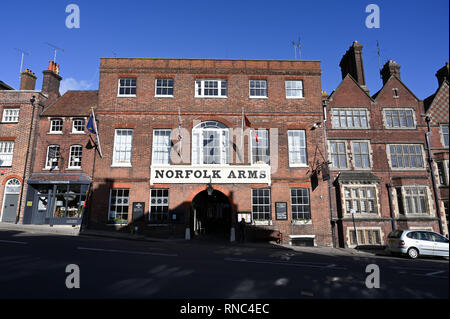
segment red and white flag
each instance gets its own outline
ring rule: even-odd
[[[252,124],[251,123],[245,114],[244,115],[243,113],[244,117],[245,126],[251,128],[255,135],[256,142],[258,143],[259,141],[258,136],[256,130],[252,128]]]

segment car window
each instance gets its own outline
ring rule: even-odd
[[[432,240],[428,232],[417,232],[418,236],[417,240],[418,239],[421,240],[432,241]]]
[[[402,230],[394,230],[396,231],[392,231],[388,236],[388,238],[400,238],[403,232]]]
[[[431,233],[430,234],[430,235],[433,240],[433,241],[437,242],[441,242],[445,243],[449,241],[445,238],[437,234]]]
[[[418,239],[418,235],[417,232],[409,232],[406,236],[409,238],[414,239]]]

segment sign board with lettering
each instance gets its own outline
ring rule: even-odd
[[[151,169],[150,184],[206,184],[210,183],[223,184],[271,184],[271,167],[267,165],[255,166],[225,166],[221,165],[197,166],[178,165],[166,166],[157,166],[153,165]]]
[[[276,202],[275,204],[276,216],[276,220],[286,220],[288,219],[287,212],[287,203],[285,202]]]
[[[132,217],[133,221],[137,221],[142,220],[144,216],[145,206],[145,202],[133,202],[132,213]]]

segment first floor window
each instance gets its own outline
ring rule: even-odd
[[[132,140],[133,130],[129,129],[116,129],[115,132],[113,160],[113,165],[118,165],[131,166],[131,160]]]
[[[269,137],[268,130],[256,130],[255,133],[251,131],[251,136],[252,158],[252,164],[270,164],[269,145]]]
[[[368,117],[367,115],[368,111],[366,110],[355,109],[353,110],[337,109],[333,109],[332,114],[332,124],[333,128],[368,128]]]
[[[389,145],[391,161],[392,168],[423,168],[423,164],[422,149],[421,145],[417,145],[411,144],[413,145]]]
[[[414,128],[415,126],[413,112],[413,110],[409,109],[393,109],[391,110],[384,110],[385,123],[387,128]]]
[[[151,189],[150,208],[150,222],[161,223],[168,223],[169,199],[169,189]]]
[[[20,109],[16,108],[18,109],[4,109],[3,112],[2,122],[7,123],[17,123],[19,119],[19,113]]]
[[[332,168],[347,168],[346,146],[346,143],[344,142],[331,141],[330,144],[330,148],[331,162]]]
[[[122,78],[124,79],[119,79],[119,84],[118,95],[121,96],[135,96],[136,94],[136,78]]]
[[[305,188],[301,188],[297,189],[291,189],[291,199],[292,215],[292,219],[307,219],[307,220],[311,219],[310,206],[310,202],[309,189]]]
[[[75,145],[70,147],[70,153],[69,168],[81,168],[82,154],[83,147],[79,145]]]
[[[46,167],[48,169],[53,169],[58,168],[59,161],[60,155],[60,146],[58,145],[50,145],[47,150]]]
[[[63,120],[61,119],[51,119],[50,128],[50,132],[53,133],[57,133],[62,132],[63,122]]]
[[[345,204],[345,208],[347,215],[353,212],[358,214],[362,213],[363,214],[369,213],[373,214],[377,213],[376,208],[375,187],[344,187]]]
[[[288,130],[288,140],[289,162],[289,166],[307,166],[307,158],[306,141],[305,130]]]
[[[84,131],[85,124],[85,120],[83,119],[74,119],[73,122],[72,133],[83,133]]]
[[[271,220],[271,208],[270,189],[252,189],[252,214],[253,220]]]
[[[10,141],[0,141],[0,167],[8,166],[12,166],[12,162],[14,149],[14,142]]]
[[[174,86],[174,80],[172,79],[156,79],[156,96],[173,96]]]
[[[129,202],[129,189],[111,189],[110,194],[109,217],[109,223],[116,224],[128,224]]]
[[[249,86],[250,88],[250,97],[267,97],[267,81],[265,80],[250,80]]]
[[[352,142],[353,148],[353,154],[354,164],[355,168],[370,168],[370,160],[369,147],[369,143],[367,142]]]
[[[442,139],[444,147],[449,148],[449,129],[448,125],[441,125],[441,129]]]
[[[225,80],[196,80],[195,85],[195,96],[198,97],[226,97],[227,95],[227,81]]]
[[[207,121],[199,124],[193,129],[192,138],[192,163],[195,164],[211,165],[224,164],[229,164],[230,160],[230,151],[229,130],[224,124],[214,121]]]
[[[350,244],[353,245],[381,245],[381,241],[380,230],[376,229],[357,229],[357,234],[352,228],[350,231]]]
[[[399,203],[400,213],[403,214],[428,214],[429,212],[428,198],[427,191],[426,187],[416,186],[409,186],[403,188],[402,196],[398,197],[401,203]],[[398,193],[402,191],[401,189],[398,189]]]
[[[438,173],[439,179],[439,185],[444,186],[448,186],[448,176],[449,168],[447,163],[447,167],[446,168],[445,162],[437,162]],[[448,163],[448,161],[446,162]]]
[[[162,129],[158,129],[153,131],[154,132],[153,137],[153,147],[152,164],[170,164],[171,137],[171,130]]]
[[[287,98],[302,98],[304,97],[303,90],[303,81],[299,80],[287,80],[289,81],[285,81],[286,97]]]

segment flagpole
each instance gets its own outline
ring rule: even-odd
[[[182,144],[181,127],[181,115],[180,106],[178,109],[178,137],[180,145],[179,148],[179,155],[182,160]]]
[[[241,125],[242,132],[241,137],[241,149],[243,153],[244,147],[244,109],[242,106],[242,110]]]
[[[96,147],[98,148],[100,157],[102,158],[103,157],[102,154],[101,147],[99,139],[99,134],[96,121],[95,114],[92,106],[91,109],[93,117],[93,121],[94,127],[96,134]]]

